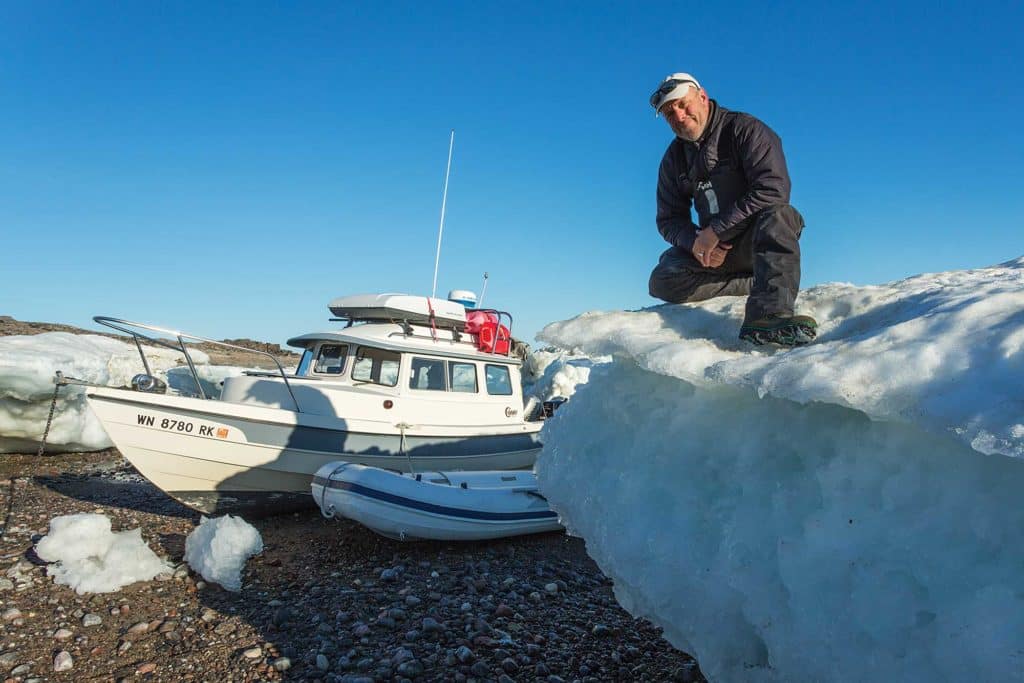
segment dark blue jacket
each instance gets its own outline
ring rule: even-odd
[[[745,113],[729,111],[711,100],[709,122],[700,140],[693,142],[675,138],[666,151],[660,166],[657,190],[657,226],[664,239],[675,246],[691,249],[698,229],[711,228],[723,242],[739,236],[748,225],[747,220],[768,206],[786,204],[790,202],[790,181],[780,138],[763,122]],[[692,221],[691,206],[697,211],[698,223]]]

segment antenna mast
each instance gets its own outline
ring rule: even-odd
[[[451,131],[449,152],[445,178],[441,210],[434,272],[431,298],[436,297],[436,290],[440,251],[442,238],[445,214],[448,185],[453,148],[454,140],[454,128]]]
[[[483,301],[486,294],[487,285],[489,276],[487,272],[484,272],[483,277],[483,283],[482,292],[479,300],[477,305],[482,307]]]

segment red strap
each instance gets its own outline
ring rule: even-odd
[[[431,302],[430,297],[426,297],[427,301],[429,314],[429,318],[431,326],[431,332],[433,341],[437,341],[435,313]]]

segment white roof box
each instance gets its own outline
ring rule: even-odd
[[[465,309],[462,304],[443,299],[394,293],[385,294],[367,294],[339,297],[330,302],[329,309],[334,316],[354,320],[385,321],[397,321],[404,320],[412,323],[429,324],[432,307],[436,322],[442,325],[453,324],[460,328],[466,324]]]

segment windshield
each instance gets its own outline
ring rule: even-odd
[[[295,373],[296,376],[307,376],[312,357],[312,349],[306,348],[303,352]]]

